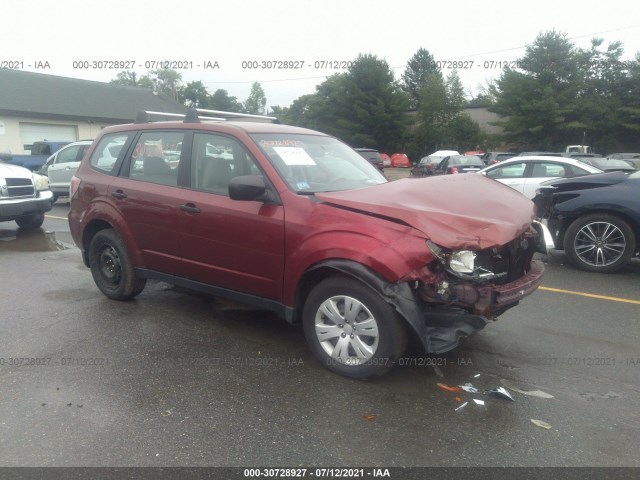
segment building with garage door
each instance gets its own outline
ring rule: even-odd
[[[114,85],[108,83],[6,69],[0,69],[0,153],[29,154],[32,143],[39,140],[58,141],[74,141],[94,138],[104,126],[133,122],[138,111],[145,110],[172,113],[185,113],[187,108],[167,96],[153,93],[150,89]]]

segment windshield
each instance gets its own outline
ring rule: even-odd
[[[386,178],[370,163],[348,146],[334,138],[330,137],[300,134],[251,134],[252,138],[269,159],[283,179],[294,192],[308,194],[362,188],[387,182]]]

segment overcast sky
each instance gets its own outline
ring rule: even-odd
[[[147,2],[112,0],[105,2],[30,0],[5,0],[2,4],[2,28],[0,62],[20,62],[24,70],[99,81],[111,81],[121,69],[74,68],[74,62],[131,61],[139,74],[146,74],[145,62],[171,60],[185,63],[186,69],[179,69],[184,82],[201,80],[211,93],[221,87],[244,102],[254,81],[260,81],[266,93],[269,105],[287,106],[299,96],[315,92],[314,87],[328,76],[339,71],[317,68],[316,62],[347,62],[361,53],[370,53],[387,60],[399,80],[408,60],[421,47],[428,49],[438,61],[456,60],[473,61],[473,67],[459,70],[463,84],[475,93],[479,85],[500,74],[491,64],[514,60],[523,54],[525,45],[533,42],[539,32],[554,29],[567,34],[579,46],[587,47],[593,36],[622,41],[625,48],[625,59],[631,59],[640,49],[640,1],[581,1],[537,0],[533,2],[457,0],[425,3],[418,0],[271,0]],[[296,61],[305,65],[301,69],[243,68],[243,61]],[[50,69],[35,69],[36,62],[48,62]],[[207,62],[220,68],[205,69]]]

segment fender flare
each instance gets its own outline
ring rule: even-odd
[[[386,301],[393,306],[396,311],[407,323],[418,337],[423,345],[427,350],[427,327],[425,323],[423,314],[418,304],[414,294],[407,282],[395,283],[387,282],[374,271],[359,263],[350,260],[340,259],[328,259],[308,268],[303,277],[322,268],[340,272],[353,278],[375,291]]]

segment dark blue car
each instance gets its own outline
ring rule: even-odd
[[[533,200],[536,205],[538,215],[547,226],[552,236],[556,248],[564,250],[570,263],[580,269],[593,272],[613,272],[619,270],[640,252],[640,171],[630,174],[614,172],[554,180],[544,183]]]

